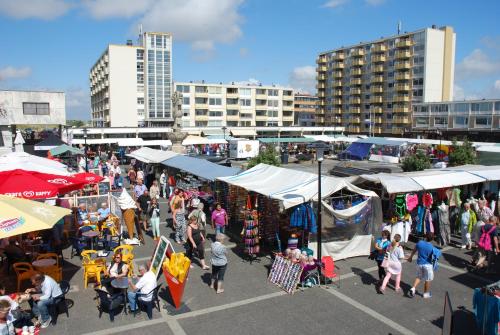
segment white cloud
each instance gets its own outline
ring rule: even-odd
[[[387,1],[385,0],[365,0],[365,2],[369,5],[374,6],[378,6],[383,4]]]
[[[243,47],[239,49],[239,53],[242,58],[244,58],[248,56],[249,52],[248,48]]]
[[[289,85],[300,92],[313,94],[315,93],[316,77],[316,68],[313,66],[303,66],[301,67],[297,67],[293,69],[289,76]]]
[[[500,95],[500,78],[498,81],[497,79],[494,83],[494,90],[498,92]]]
[[[459,86],[458,84],[454,84],[453,91],[453,100],[464,100],[465,98],[465,93],[463,87]]]
[[[350,0],[330,0],[325,3],[324,3],[322,7],[331,8],[336,8],[341,6],[347,3]]]
[[[481,43],[488,48],[500,50],[500,36],[486,36],[481,39]]]
[[[456,70],[456,76],[458,80],[461,80],[480,77],[487,76],[500,72],[500,61],[492,59],[480,49],[475,49],[468,55],[457,65]]]
[[[72,4],[64,0],[0,0],[0,13],[18,19],[27,19],[31,18],[47,20],[51,20],[61,16],[71,9]]]
[[[0,81],[11,79],[17,79],[24,78],[30,76],[32,71],[30,67],[23,67],[17,68],[10,66],[6,66],[8,67],[1,68],[0,71]]]
[[[143,14],[147,11],[148,7],[154,3],[154,0],[83,0],[82,4],[92,17],[97,19],[114,18],[119,18],[121,17],[128,18]]]
[[[66,101],[67,119],[74,120],[72,119],[81,120],[88,120],[90,117],[90,92],[80,87],[71,87],[65,90],[66,96]]]
[[[250,79],[243,81],[238,81],[233,83],[236,85],[241,85],[239,86],[250,85],[259,85],[261,83],[258,79],[252,78],[248,78]]]
[[[174,40],[184,41],[190,43],[193,50],[203,52],[212,51],[217,43],[230,43],[239,38],[242,34],[240,26],[243,21],[242,17],[238,11],[244,0],[156,0],[137,22],[142,23],[146,31],[161,31],[173,33]]]

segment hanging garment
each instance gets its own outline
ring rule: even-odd
[[[438,200],[441,201],[447,200],[449,198],[447,194],[448,188],[440,188],[442,189],[438,189],[437,192]]]
[[[386,230],[390,232],[391,236],[391,239],[393,239],[395,234],[399,234],[401,237],[400,243],[404,243],[408,242],[409,235],[411,230],[411,223],[408,221],[399,221],[393,224],[389,224],[383,227],[382,231]]]
[[[406,194],[406,207],[409,213],[410,212],[414,209],[414,208],[418,206],[418,195],[414,193],[408,193],[410,194]]]
[[[433,198],[431,193],[430,192],[426,192],[423,196],[422,201],[423,205],[428,208],[430,208],[432,206],[433,202]]]
[[[312,208],[310,204],[301,204],[294,208],[290,217],[290,227],[298,227],[308,231],[312,233],[317,233],[317,228],[315,216]]]
[[[416,218],[418,219],[416,223],[416,229],[417,233],[422,234],[424,233],[424,226],[423,224],[424,220],[425,208],[422,206],[418,206],[418,211],[417,216]]]
[[[461,191],[457,188],[454,188],[450,191],[452,192],[447,192],[449,200],[449,205],[452,206],[460,207],[462,202],[460,196]]]
[[[400,194],[395,197],[395,213],[399,216],[397,217],[402,217],[406,214],[406,210],[405,195],[401,194]]]
[[[428,232],[434,233],[434,226],[432,220],[432,216],[429,209],[427,209],[425,210],[424,223],[424,234]]]
[[[444,203],[442,203],[438,208],[438,214],[440,225],[439,224],[440,235],[442,239],[443,245],[449,245],[451,241],[450,221],[449,220],[449,207]]]

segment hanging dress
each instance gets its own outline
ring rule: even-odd
[[[399,216],[397,217],[402,217],[406,214],[406,210],[405,195],[401,194],[400,194],[395,197],[395,213]]]
[[[253,212],[248,212],[245,218],[244,223],[244,236],[243,236],[245,248],[245,252],[250,255],[255,255],[259,253],[260,249],[259,242],[258,219],[256,211],[251,211]]]

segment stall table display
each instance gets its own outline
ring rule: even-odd
[[[295,263],[281,256],[277,255],[274,261],[268,278],[270,282],[278,286],[282,289],[289,294],[293,294],[295,291],[299,283],[303,268],[299,263]]]

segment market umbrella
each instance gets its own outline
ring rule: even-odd
[[[34,231],[52,228],[56,222],[66,215],[72,212],[68,209],[44,204],[39,202],[2,195],[0,195],[0,239],[6,238],[17,235]]]
[[[25,152],[11,152],[4,155],[0,156],[0,171],[9,171],[21,168],[27,171],[34,171],[43,173],[47,173],[66,176],[69,176],[70,174],[67,169],[66,165],[56,161],[45,158],[32,155]]]
[[[85,184],[83,181],[70,177],[65,176],[41,173],[17,169],[15,170],[0,172],[0,194],[2,194],[24,198],[33,199],[42,199],[54,197],[58,195],[70,192],[82,188]]]
[[[49,150],[49,153],[53,156],[57,156],[66,153],[68,153],[72,155],[84,155],[84,152],[81,150],[77,148],[64,144]]]
[[[73,175],[74,178],[86,184],[95,184],[100,182],[104,180],[105,178],[94,173],[82,172],[83,173],[78,173]]]

